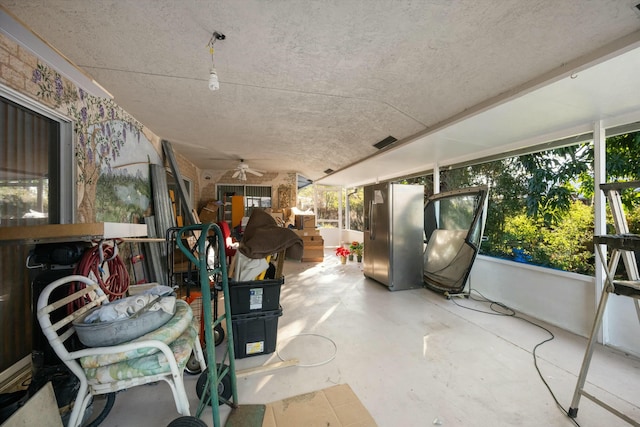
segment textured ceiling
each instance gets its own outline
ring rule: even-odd
[[[233,169],[241,157],[253,168],[268,171],[296,171],[314,180],[323,178],[325,169],[339,170],[379,152],[372,145],[390,135],[405,143],[504,94],[509,94],[540,77],[639,30],[640,15],[631,0],[434,0],[412,1],[345,0],[339,1],[177,0],[0,0],[0,4],[102,85],[122,107],[203,170]],[[214,60],[220,81],[220,91],[212,92],[206,87],[212,58],[206,46],[215,30],[225,34],[227,39],[216,42]],[[458,158],[486,148],[486,144],[451,139],[448,149]],[[371,176],[389,175],[382,162],[369,171]],[[428,153],[424,153],[426,165],[433,162]]]

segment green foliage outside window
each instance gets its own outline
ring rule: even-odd
[[[594,216],[593,199],[593,147],[589,141],[581,144],[469,166],[441,172],[441,178],[443,190],[483,184],[490,184],[488,212],[483,242],[481,248],[482,254],[583,274],[594,274],[593,243]],[[607,182],[640,180],[640,132],[607,138]],[[624,191],[622,197],[630,232],[640,233],[640,192]],[[609,232],[614,232],[611,217],[607,212]]]
[[[525,262],[547,267],[585,274],[593,274],[593,209],[581,202],[575,201],[572,205],[565,216],[552,226],[547,226],[541,217],[531,217],[524,212],[506,218],[502,233],[496,231],[491,225],[487,224],[487,231],[490,231],[492,236],[501,236],[501,240],[490,237],[481,247],[481,253]]]

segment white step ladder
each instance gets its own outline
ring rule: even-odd
[[[640,234],[630,234],[621,199],[621,190],[632,188],[640,188],[640,180],[631,182],[601,184],[601,189],[605,194],[613,217],[616,234],[594,236],[594,244],[597,255],[605,267],[605,274],[602,292],[578,379],[568,414],[572,418],[576,418],[578,410],[578,405],[582,395],[635,427],[640,427],[640,423],[636,421],[584,390],[585,383],[598,333],[602,322],[608,298],[611,293],[634,298],[635,308],[640,323],[640,279],[635,255],[640,253]],[[621,256],[624,263],[627,280],[618,280],[614,278]],[[601,245],[606,245],[611,252],[609,262]]]

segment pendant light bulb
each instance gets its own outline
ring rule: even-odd
[[[208,82],[208,86],[211,91],[215,91],[219,89],[219,86],[220,88],[218,77],[215,68],[212,68],[210,72],[209,80]]]

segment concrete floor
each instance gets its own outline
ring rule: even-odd
[[[532,352],[535,345],[551,337],[548,333],[520,318],[480,313],[461,306],[491,313],[489,304],[469,299],[449,300],[427,289],[390,292],[382,285],[363,276],[362,265],[354,262],[341,266],[332,251],[327,251],[324,263],[285,262],[285,280],[281,290],[283,314],[278,323],[278,345],[276,353],[236,360],[237,370],[273,363],[282,359],[297,358],[302,366],[286,368],[266,374],[252,375],[238,380],[239,403],[244,404],[270,402],[347,382],[381,427],[412,426],[571,426],[575,424],[558,408],[536,371]],[[588,390],[640,422],[640,361],[600,346],[596,351],[588,378]],[[538,347],[537,362],[544,378],[562,406],[568,410],[587,339],[544,324],[556,338]],[[162,384],[137,387],[118,394],[114,408],[102,425],[106,427],[127,426],[164,426],[178,417],[168,385]],[[577,421],[581,427],[622,426],[629,425],[583,397],[580,403]],[[197,407],[196,376],[185,375],[185,385],[192,399],[192,413]],[[210,408],[200,416],[208,425],[213,426]],[[221,410],[222,426],[230,411],[225,405]],[[472,285],[482,290],[481,283]]]

